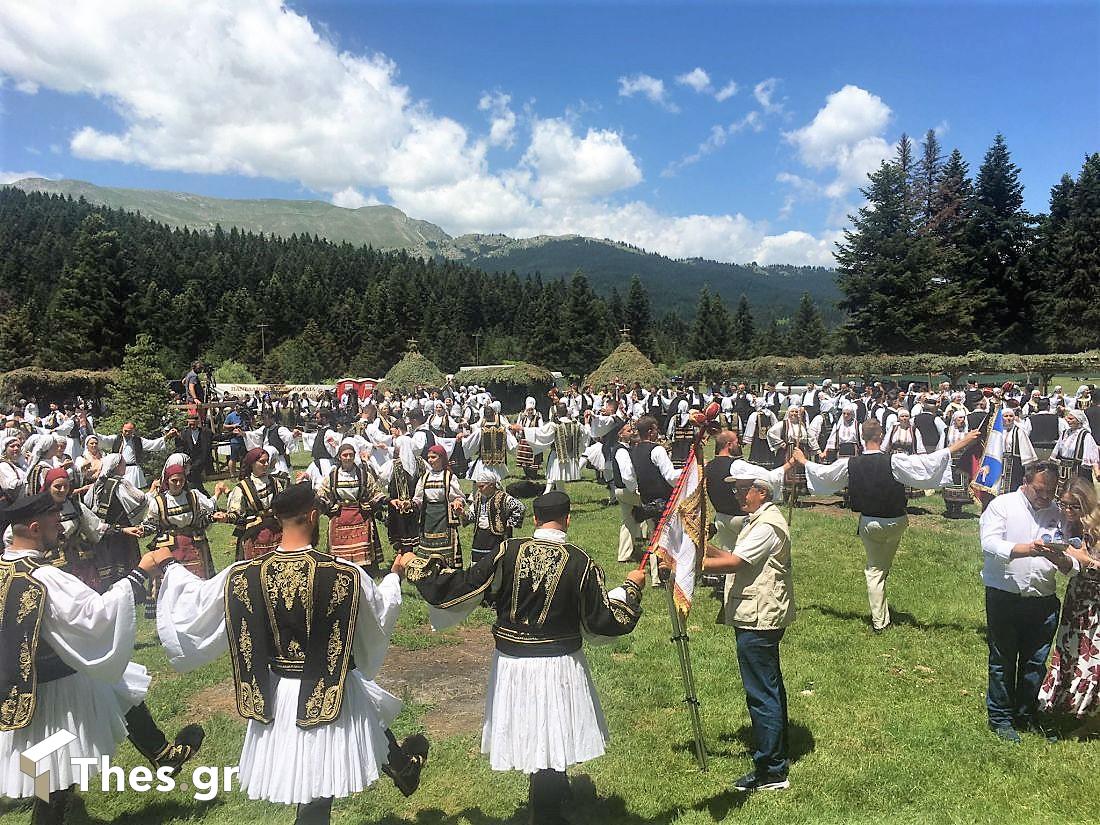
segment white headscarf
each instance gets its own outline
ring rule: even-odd
[[[534,397],[526,397],[525,406],[525,410],[531,410],[535,409],[536,405],[536,401]]]
[[[478,468],[474,471],[473,480],[476,483],[495,483],[499,481],[498,475],[487,468],[483,465],[479,464]]]
[[[406,435],[402,435],[395,438],[393,446],[395,460],[399,461],[402,466],[409,475],[415,480],[418,476],[418,465],[416,453],[412,439]]]

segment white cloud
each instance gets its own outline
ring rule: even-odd
[[[510,96],[499,92],[483,94],[478,105],[479,111],[491,112],[489,143],[494,146],[502,146],[510,148],[514,145],[515,139],[516,116],[509,106],[511,100]]]
[[[719,102],[723,102],[736,94],[739,88],[737,83],[733,81],[730,81],[715,93],[715,99]]]
[[[710,91],[711,81],[707,72],[702,67],[696,67],[691,71],[676,77],[676,82],[681,85],[685,85],[691,88],[697,93],[704,93]]]
[[[776,114],[784,111],[784,102],[772,100],[775,94],[779,83],[779,79],[772,77],[758,83],[754,87],[753,94],[758,103],[766,114]]]
[[[854,85],[846,85],[840,90],[827,96],[826,103],[817,113],[812,121],[804,127],[784,134],[785,139],[797,147],[803,161],[812,167],[823,168],[836,163],[840,157],[854,145],[865,139],[880,135],[890,120],[891,110],[879,97]]]
[[[726,126],[716,125],[711,128],[711,132],[707,139],[700,144],[694,152],[668,165],[662,172],[662,177],[672,177],[681,169],[698,161],[725,145],[728,139],[747,128],[751,128],[754,132],[760,132],[765,127],[762,119],[758,111],[751,111],[741,119]]]
[[[374,194],[417,218],[434,221],[450,232],[505,232],[515,236],[575,233],[618,239],[672,256],[698,256],[727,261],[774,260],[801,263],[820,259],[820,246],[800,236],[798,244],[741,214],[667,215],[640,201],[619,202],[623,193],[643,180],[642,167],[620,132],[580,122],[581,113],[569,118],[539,117],[532,111],[516,119],[506,93],[489,92],[477,104],[489,119],[488,133],[481,136],[455,119],[437,116],[401,82],[396,64],[379,53],[341,51],[327,34],[280,0],[193,0],[189,3],[117,0],[104,4],[54,0],[44,4],[6,3],[0,17],[0,74],[12,88],[41,88],[98,99],[113,110],[115,127],[84,125],[71,135],[67,150],[87,160],[111,160],[153,169],[210,174],[236,174],[296,182],[349,209],[376,202]],[[619,83],[623,96],[639,95],[674,111],[661,80],[638,74]],[[514,168],[491,169],[488,150],[526,140],[520,123],[531,126],[522,159]],[[763,114],[776,111],[774,84],[756,92]],[[34,172],[7,172],[8,181]],[[736,123],[723,127],[728,139]]]
[[[15,86],[16,90],[24,94],[33,95],[37,93],[39,88],[38,84],[32,81],[18,81]]]
[[[759,244],[754,260],[763,265],[798,261],[804,264],[827,266],[835,266],[834,252],[835,245],[844,235],[840,232],[827,232],[818,238],[806,232],[794,230],[766,237]]]
[[[365,196],[355,188],[350,186],[332,194],[331,203],[336,206],[351,209],[357,209],[366,206],[378,205],[382,202],[373,196]]]
[[[827,96],[825,104],[808,125],[784,134],[784,139],[796,148],[803,163],[816,170],[832,169],[836,177],[822,189],[827,198],[843,198],[851,189],[865,185],[867,173],[877,168],[883,160],[891,155],[893,148],[882,135],[892,117],[891,108],[877,96],[857,86],[848,85]]]
[[[545,119],[534,122],[530,145],[523,159],[524,164],[538,173],[533,192],[541,198],[568,200],[598,198],[639,183],[642,179],[642,174],[633,156],[623,143],[620,135],[611,131],[590,129],[584,138],[577,137],[568,123],[562,119]]]
[[[36,171],[18,171],[0,170],[0,184],[9,184],[23,179],[32,178],[56,179],[57,176],[44,174]]]
[[[636,94],[640,94],[671,112],[679,111],[678,107],[667,99],[665,86],[662,80],[643,73],[630,76],[619,77],[619,97],[632,97]]]

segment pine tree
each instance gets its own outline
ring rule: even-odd
[[[624,323],[625,313],[623,301],[616,287],[613,287],[607,305],[611,322],[618,328]]]
[[[750,357],[754,354],[755,324],[750,305],[746,295],[741,294],[733,321],[733,338],[734,346],[733,357],[742,359]]]
[[[124,423],[133,422],[139,434],[159,431],[163,423],[163,417],[168,397],[167,382],[158,365],[158,349],[151,337],[143,334],[138,336],[133,345],[126,346],[121,367],[113,383],[109,386],[105,398],[109,415],[97,424],[97,429],[106,432],[118,432]]]
[[[808,293],[804,293],[790,326],[789,344],[790,350],[794,354],[812,357],[820,356],[824,349],[826,330],[819,309]]]
[[[56,369],[89,368],[116,363],[120,354],[116,347],[119,336],[120,305],[113,291],[118,287],[120,264],[119,259],[120,245],[117,231],[107,229],[103,215],[93,212],[83,220],[74,243],[72,256],[61,273],[46,311],[46,324],[50,332],[40,356],[45,365]]]
[[[562,314],[562,336],[568,347],[563,364],[565,373],[575,376],[583,376],[606,355],[611,338],[611,327],[604,302],[598,298],[592,290],[585,275],[578,270],[570,280],[564,310]]]
[[[1100,251],[1097,240],[1100,236],[1100,153],[1087,156],[1076,182],[1066,174],[1052,190],[1050,213],[1041,221],[1032,258],[1032,273],[1043,285],[1038,315],[1042,318],[1041,338],[1051,350],[1100,348]]]
[[[0,363],[5,371],[28,366],[33,363],[37,345],[31,321],[31,307],[26,305],[12,307],[0,315]]]
[[[908,187],[901,164],[894,162],[882,162],[878,170],[870,174],[868,187],[861,190],[868,202],[852,219],[853,228],[845,231],[844,241],[837,246],[838,284],[845,297],[839,303],[849,316],[848,327],[858,336],[861,348],[872,351],[891,352],[912,352],[922,340],[929,313],[924,303],[930,292],[930,278],[924,267],[926,262],[915,258],[908,200]]]
[[[710,301],[710,341],[711,353],[708,357],[712,358],[727,359],[732,358],[736,348],[734,343],[733,322],[725,303],[719,294],[715,294]]]
[[[688,348],[689,353],[692,359],[700,360],[718,357],[715,354],[714,340],[712,336],[713,326],[711,316],[711,296],[708,288],[704,287],[700,293]]]
[[[1019,180],[1019,169],[1012,161],[1003,136],[998,134],[983,160],[975,188],[973,213],[967,228],[968,259],[963,287],[967,295],[978,296],[974,310],[974,323],[985,348],[996,350],[1016,350],[1025,347],[1030,334],[1031,296],[1027,276],[1021,265],[1031,239],[1033,218],[1023,209],[1023,188]]]
[[[649,294],[638,275],[633,275],[631,280],[626,303],[624,309],[623,323],[630,328],[630,336],[633,343],[647,356],[653,356],[652,329],[652,321]]]
[[[938,137],[933,129],[929,129],[922,144],[922,155],[917,167],[915,192],[918,208],[918,218],[922,231],[929,232],[934,224],[937,209],[937,201],[943,174],[943,159]]]

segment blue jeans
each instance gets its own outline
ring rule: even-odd
[[[787,698],[780,665],[780,643],[785,630],[759,630],[736,628],[735,632],[738,662],[753,733],[753,760],[757,777],[785,777],[788,771],[787,748],[787,729],[788,725]]]
[[[987,703],[990,728],[1025,727],[1036,722],[1037,696],[1046,673],[1046,662],[1058,623],[1059,602],[1056,596],[1028,597],[991,587],[986,587],[987,634],[989,649]]]

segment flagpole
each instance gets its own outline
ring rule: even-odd
[[[688,707],[691,720],[695,758],[700,770],[707,772],[707,760],[701,720],[700,709],[690,658],[686,625],[675,600],[675,581],[670,577],[663,582],[667,598],[672,635],[670,640],[675,646],[680,666],[685,695],[684,702]],[[645,569],[651,555],[655,553],[659,538],[679,496],[681,489],[689,475],[682,471],[680,478],[651,537],[649,545],[638,568]],[[696,561],[696,572],[701,569],[703,551],[697,548]],[[693,448],[692,460],[699,464],[700,449]],[[701,545],[705,550],[706,530],[704,525]],[[700,488],[701,496],[705,498],[705,489]],[[701,505],[701,514],[705,514],[705,505]],[[699,445],[698,429],[695,445]],[[703,478],[701,474],[699,484],[703,485]]]

